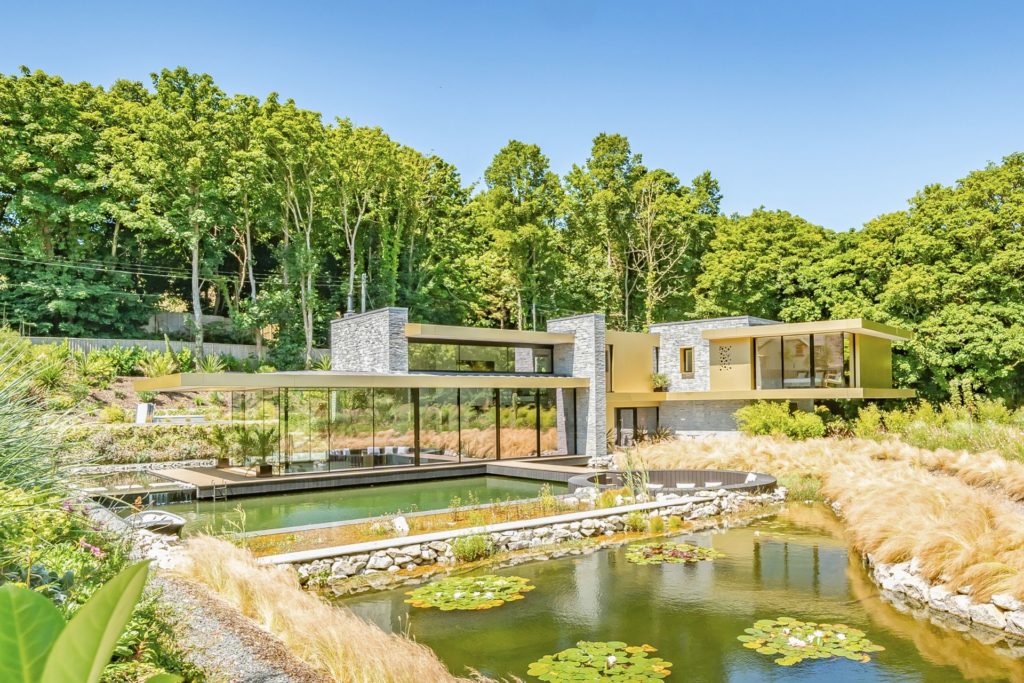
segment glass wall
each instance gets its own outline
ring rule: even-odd
[[[559,439],[560,405],[559,392],[565,392],[572,396],[574,390],[540,389],[538,392],[540,455],[568,454],[566,439]],[[572,434],[575,428],[573,422],[562,422],[568,429],[565,433]]]
[[[756,357],[755,372],[755,389],[782,389],[782,337],[764,337],[755,339],[755,353]]]
[[[329,465],[330,469],[340,469],[373,466],[373,458],[369,456],[369,450],[373,445],[373,431],[372,390],[360,388],[330,390],[330,434]]]
[[[492,373],[553,373],[553,351],[551,346],[464,344],[421,342],[409,342],[409,366],[412,371]]]
[[[811,348],[810,335],[793,335],[782,337],[783,353],[783,388],[812,388]]]
[[[847,332],[816,335],[798,335],[756,338],[754,342],[755,350],[755,385],[756,389],[829,388],[852,387],[851,374],[853,351],[853,336]]]
[[[414,465],[415,445],[415,431],[413,393],[413,389],[374,389],[373,394],[373,407],[374,437],[370,452],[374,466]]]
[[[294,473],[421,464],[440,464],[493,459],[577,453],[575,392],[571,389],[348,389],[288,389],[231,393],[231,417],[242,435],[234,449],[232,464],[277,466],[277,471]]]
[[[460,389],[460,429],[461,453],[464,458],[481,459],[493,459],[497,457],[497,443],[495,389]]]
[[[835,334],[814,335],[814,361],[816,386],[827,388],[843,388],[851,386],[850,376],[852,351],[852,335],[845,333],[833,333]]]
[[[501,457],[506,458],[527,457],[538,455],[538,435],[537,422],[538,416],[536,390],[504,389],[500,391],[500,439]]]
[[[426,464],[460,462],[459,389],[419,389],[420,441],[420,464]]]
[[[286,408],[281,420],[283,449],[285,455],[283,464],[288,472],[317,471],[327,469],[328,465],[329,427],[328,412],[329,392],[324,389],[309,389],[305,390],[289,390],[282,393]]]

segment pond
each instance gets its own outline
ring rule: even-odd
[[[226,501],[207,501],[162,505],[160,509],[180,515],[188,521],[183,533],[195,533],[207,529],[220,530],[239,520],[238,506],[245,512],[245,531],[258,531],[373,517],[391,513],[446,509],[456,496],[462,505],[469,504],[473,496],[480,503],[508,499],[517,500],[537,497],[544,483],[540,481],[494,476],[469,477],[364,487],[340,488],[306,492],[232,498]],[[568,490],[565,483],[548,483],[553,494],[560,494]]]
[[[791,504],[781,515],[719,533],[688,534],[673,538],[713,547],[726,555],[711,561],[686,564],[639,565],[627,562],[624,547],[502,569],[473,572],[526,577],[536,588],[517,601],[482,611],[445,612],[405,605],[407,588],[340,599],[339,603],[387,630],[406,633],[435,650],[454,673],[465,673],[469,666],[493,677],[516,675],[526,680],[530,662],[575,645],[577,641],[624,641],[631,645],[649,644],[658,649],[653,655],[674,663],[669,681],[881,681],[1024,680],[1022,663],[961,634],[904,615],[880,599],[857,558],[847,551],[833,516],[823,509]],[[758,621],[783,616],[822,623],[843,624],[865,631],[867,639],[886,648],[864,663],[841,659],[806,660],[785,668],[774,663],[774,657],[745,648],[736,638]]]

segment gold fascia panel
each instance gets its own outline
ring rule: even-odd
[[[531,388],[585,388],[589,386],[588,378],[556,376],[535,376],[460,374],[408,374],[396,375],[374,374],[357,374],[309,371],[304,372],[246,373],[184,373],[134,380],[136,391],[164,391],[175,392],[198,391],[234,391],[288,388],[300,389],[335,388],[497,388],[502,389]]]
[[[678,392],[670,392],[663,394],[666,401],[753,400],[801,400],[812,399],[829,400],[883,399],[912,398],[916,396],[916,390],[909,389],[874,388],[857,387],[853,388],[782,389]]]
[[[466,342],[508,344],[539,344],[543,345],[564,344],[573,344],[575,339],[572,333],[556,333],[541,331],[517,330],[441,325],[418,323],[407,323],[405,327],[406,337],[412,340],[429,340],[453,342]]]
[[[712,340],[804,334],[818,334],[847,332],[886,339],[893,341],[905,341],[913,338],[913,333],[907,330],[859,318],[839,320],[772,324],[706,330],[702,332],[703,339]]]

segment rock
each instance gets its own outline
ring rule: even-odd
[[[569,529],[574,532],[579,531],[581,527],[581,526],[580,522],[573,522],[569,524]]]
[[[1006,627],[1006,618],[1001,610],[994,605],[988,603],[980,604],[972,604],[968,609],[970,615],[971,621],[994,629],[1001,630]]]
[[[417,568],[417,566],[415,562],[410,562],[406,564],[405,563],[404,569],[408,570],[412,570]]]
[[[991,603],[1004,610],[1011,611],[1020,611],[1024,610],[1024,602],[1021,601],[1008,594],[993,594],[990,601]]]
[[[374,554],[369,560],[366,567],[371,570],[383,570],[388,569],[394,565],[394,560],[387,554]]]
[[[1005,613],[1004,617],[1006,622],[1006,631],[1012,634],[1020,636],[1024,636],[1024,611],[1018,610]]]
[[[398,572],[401,568],[397,565],[392,564],[392,565],[388,567],[386,571],[390,573]]]
[[[413,558],[411,556],[403,554],[398,554],[393,557],[393,563],[397,565],[405,565],[413,562]]]
[[[565,496],[562,500],[565,505],[573,507],[577,507],[579,505],[580,499],[574,496]]]
[[[403,555],[414,556],[421,554],[421,547],[418,543],[413,545],[405,546],[400,549]]]
[[[398,516],[393,520],[392,524],[395,531],[399,536],[407,536],[410,530],[410,527],[405,517],[401,516]]]
[[[428,543],[428,547],[436,552],[440,553],[444,553],[450,548],[449,544],[443,541],[433,541]]]

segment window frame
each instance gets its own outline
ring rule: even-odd
[[[694,347],[690,346],[679,346],[679,368],[680,376],[684,378],[693,378],[695,371],[695,358]],[[689,369],[686,368],[689,364]]]

